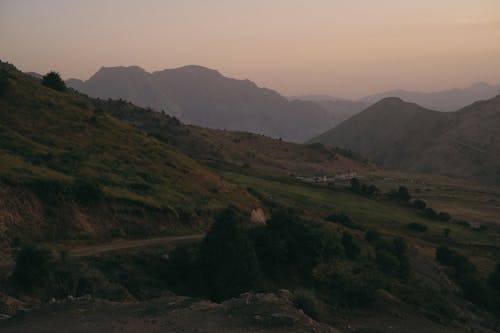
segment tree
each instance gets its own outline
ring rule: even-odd
[[[449,214],[445,212],[440,212],[438,215],[438,219],[444,222],[448,222],[451,218],[450,214]]]
[[[493,272],[489,275],[488,282],[491,287],[499,292],[500,292],[500,259],[497,263],[495,268]]]
[[[356,192],[354,193],[359,193],[361,189],[361,185],[360,181],[356,178],[352,178],[350,181],[350,187],[351,191]]]
[[[406,187],[402,186],[398,188],[398,198],[402,200],[403,201],[407,202],[411,199],[411,195],[410,195],[408,190]]]
[[[50,263],[52,259],[51,253],[47,250],[31,246],[23,246],[18,254],[16,258],[16,265],[12,275],[12,278],[18,285],[26,290],[31,290],[35,287],[41,287],[48,278]]]
[[[66,85],[64,81],[63,81],[58,73],[54,71],[52,71],[43,76],[42,83],[43,85],[55,90],[60,91],[65,91],[66,89]]]
[[[238,295],[243,292],[251,289],[260,281],[260,270],[253,244],[247,236],[241,226],[241,219],[237,212],[236,208],[231,207],[224,210],[220,215],[205,237],[201,245],[200,266],[204,278],[205,290],[206,294],[213,300],[219,301]]]
[[[350,259],[354,259],[358,257],[361,252],[361,248],[359,244],[355,238],[352,234],[348,232],[344,232],[342,238],[342,245],[343,245],[346,256]]]
[[[414,201],[414,206],[419,210],[424,210],[426,207],[426,205],[425,201],[421,200],[422,199],[418,199]]]

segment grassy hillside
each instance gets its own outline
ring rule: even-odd
[[[194,158],[205,162],[229,164],[259,173],[294,176],[306,176],[323,175],[332,176],[354,171],[361,173],[375,170],[374,166],[363,159],[349,152],[338,149],[331,149],[319,144],[305,145],[295,144],[253,133],[218,130],[182,124],[177,119],[165,114],[140,108],[124,101],[100,100],[88,100],[82,96],[82,100],[93,104],[98,109],[105,113],[129,123],[155,137],[168,143],[184,153]]]
[[[126,222],[114,212],[106,211],[106,202],[127,202],[138,211],[123,214],[129,221],[135,213],[134,223],[136,228],[152,223],[160,226],[164,223],[175,220],[187,223],[201,220],[212,212],[233,203],[248,211],[257,203],[241,189],[222,180],[190,158],[177,151],[167,144],[151,137],[123,122],[102,113],[69,93],[55,91],[41,85],[39,81],[24,75],[8,64],[1,64],[0,129],[0,176],[5,201],[11,201],[11,205],[0,206],[0,228],[16,234],[26,229],[26,223],[22,226],[23,216],[17,211],[27,204],[19,201],[21,196],[8,196],[14,192],[22,190],[25,197],[33,193],[40,201],[42,218],[35,218],[40,224],[41,234],[55,216],[69,224],[77,223],[93,225],[92,229],[98,229],[110,219],[125,228]],[[147,209],[154,211],[155,217],[147,218]],[[76,218],[79,213],[86,217]]]

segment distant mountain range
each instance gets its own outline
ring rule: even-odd
[[[433,92],[423,92],[409,91],[398,89],[363,97],[357,101],[372,104],[388,97],[397,97],[405,101],[415,103],[427,108],[440,111],[455,111],[468,105],[476,101],[488,99],[500,94],[500,85],[491,85],[483,82],[479,82],[463,89],[455,89]]]
[[[102,68],[87,81],[73,79],[67,80],[67,85],[92,97],[104,98],[125,99],[140,106],[147,107],[173,115],[185,123],[212,128],[253,132],[293,142],[303,142],[337,124],[334,114],[312,102],[295,100],[291,102],[273,90],[259,87],[249,80],[238,80],[225,77],[218,72],[201,66],[189,66],[150,73],[134,65],[133,67],[120,67]]]
[[[310,141],[318,142],[352,150],[363,155],[388,168],[428,173],[436,173],[488,182],[500,185],[500,95],[491,99],[474,103],[456,112],[439,112],[426,109],[416,104],[405,102],[398,98],[386,98],[323,134]]]

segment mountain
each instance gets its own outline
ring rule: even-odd
[[[275,91],[260,87],[248,80],[238,80],[225,77],[217,71],[199,66],[188,66],[149,73],[138,67],[120,67],[102,68],[87,81],[67,80],[67,85],[92,97],[117,99],[121,98],[143,107],[149,107],[157,111],[165,110],[168,114],[176,116],[181,122],[212,128],[253,132],[293,142],[303,142],[333,126],[335,122],[335,116],[314,103],[306,101],[289,101]]]
[[[352,155],[346,156],[345,152],[338,149],[328,148],[318,144],[304,145],[284,141],[249,132],[239,132],[206,128],[192,125],[185,125],[169,115],[141,108],[123,101],[101,100],[92,100],[95,108],[114,117],[127,122],[141,130],[165,142],[193,158],[205,163],[244,168],[246,172],[280,176],[309,176],[320,175],[331,176],[353,172],[367,172],[375,169],[373,165]]]
[[[426,109],[416,104],[405,102],[397,98],[387,98],[375,104],[362,112],[310,141],[337,146],[357,152],[388,168],[428,173],[435,173],[449,175],[454,177],[475,179],[482,182],[500,185],[500,115],[500,95],[491,99],[474,103],[456,112],[439,112]]]
[[[481,82],[462,89],[453,89],[435,92],[421,92],[401,90],[393,90],[368,96],[360,99],[358,101],[372,104],[388,97],[397,97],[409,102],[416,103],[427,108],[442,111],[455,111],[472,103],[475,101],[488,99],[500,94],[500,85],[492,85],[482,82]]]
[[[77,94],[56,91],[43,86],[40,81],[19,72],[11,65],[0,63],[0,181],[0,255],[11,239],[48,241],[73,239],[83,237],[89,239],[124,236],[142,236],[197,229],[208,223],[218,211],[231,203],[249,212],[258,202],[243,189],[222,180],[208,169],[166,143],[149,136],[126,123],[103,113]]]
[[[309,101],[313,102],[321,107],[326,110],[332,113],[335,117],[335,125],[337,125],[349,118],[369,107],[372,103],[365,102],[361,101],[354,101],[346,99],[336,98],[331,96],[325,95],[308,95],[304,96],[295,97],[295,98],[301,100]]]

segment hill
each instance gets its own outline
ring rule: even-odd
[[[339,149],[329,148],[317,144],[309,145],[302,145],[247,132],[240,132],[203,128],[198,126],[182,124],[179,120],[166,114],[141,108],[123,101],[88,100],[83,97],[84,101],[92,103],[93,107],[114,117],[125,121],[174,147],[180,151],[204,163],[223,165],[243,168],[247,172],[256,172],[262,174],[280,176],[312,176],[316,175],[333,176],[353,172],[363,173],[375,169],[373,165],[366,162],[360,158]]]
[[[491,85],[483,82],[479,82],[463,89],[452,89],[434,92],[424,92],[410,91],[398,89],[372,95],[361,98],[357,101],[372,104],[388,97],[397,97],[409,102],[413,102],[430,109],[442,111],[455,111],[479,100],[489,99],[499,94],[500,94],[500,85]]]
[[[149,73],[138,67],[118,67],[102,68],[87,81],[67,80],[67,85],[92,97],[117,99],[121,98],[143,107],[149,107],[157,111],[165,110],[168,114],[176,116],[182,122],[205,127],[252,132],[295,142],[303,142],[328,129],[334,124],[335,116],[314,103],[305,101],[289,101],[275,91],[260,87],[248,80],[238,80],[225,77],[217,71],[199,66],[188,66]]]
[[[500,184],[500,158],[499,160],[500,145],[497,139],[500,127],[500,95],[492,99],[475,103],[457,112],[448,113],[432,111],[396,98],[385,99],[311,141],[333,145],[352,150],[365,156],[385,167],[427,173],[437,173],[462,178],[468,178],[487,183]]]
[[[208,169],[165,143],[147,135],[126,123],[103,113],[70,92],[58,92],[42,86],[40,81],[23,74],[10,65],[0,63],[0,92],[0,212],[1,248],[14,239],[43,240],[63,240],[81,238],[125,237],[177,232],[201,228],[209,222],[213,213],[232,203],[248,211],[256,200],[238,187],[223,181]]]

